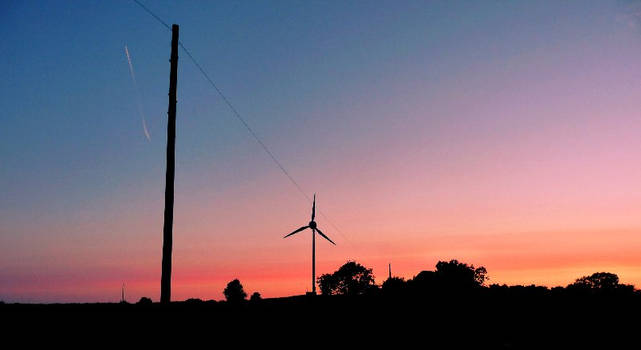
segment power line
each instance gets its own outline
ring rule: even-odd
[[[312,200],[295,179],[290,174],[276,157],[274,154],[248,124],[233,105],[213,81],[191,53],[179,39],[179,45],[205,78],[215,90],[232,112],[234,116],[238,119],[261,147],[295,187],[307,200],[310,204]],[[164,21],[138,0],[132,0],[150,15],[170,31],[171,27]],[[353,243],[338,228],[320,209],[319,212],[323,217],[348,243],[354,247]]]
[[[159,17],[143,4],[137,0],[132,0],[137,4],[150,15],[162,24],[169,30],[171,30],[171,27],[164,21]]]
[[[300,186],[287,171],[281,163],[269,149],[257,135],[235,108],[200,65],[186,47],[180,42],[178,42],[188,56],[216,91],[233,113],[236,118],[240,121],[252,136],[280,169],[301,193],[311,202],[311,200],[308,195],[304,192]]]

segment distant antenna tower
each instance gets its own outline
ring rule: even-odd
[[[125,297],[125,285],[123,282],[121,290],[121,301],[119,302],[124,303],[126,302]]]
[[[392,277],[391,267],[391,263],[389,263],[388,266],[389,277],[387,278],[391,279]]]

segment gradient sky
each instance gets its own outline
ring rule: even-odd
[[[180,24],[181,39],[239,111],[310,196],[316,191],[319,209],[330,219],[318,217],[319,226],[338,243],[317,242],[317,274],[332,272],[350,258],[374,269],[377,282],[383,282],[390,261],[395,275],[409,278],[443,260],[455,259],[488,268],[490,283],[564,285],[583,275],[599,271],[616,272],[624,283],[641,284],[641,3],[632,1],[492,1],[276,2],[143,1],[165,21]],[[146,296],[159,300],[170,32],[131,1],[5,2],[0,3],[0,106],[0,300],[36,302],[118,301],[123,282],[130,302]],[[256,291],[267,297],[301,294],[310,289],[310,233],[282,240],[282,236],[309,221],[310,205],[279,170],[181,51],[179,60],[176,192],[174,231],[173,299],[221,299],[226,282],[238,277],[249,294]],[[145,137],[124,49],[128,45],[152,140]]]

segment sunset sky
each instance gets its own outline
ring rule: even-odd
[[[491,283],[565,285],[579,277],[599,271],[617,272],[623,282],[641,287],[641,1],[243,1],[142,1],[168,23],[180,24],[180,39],[310,198],[317,193],[318,225],[337,245],[317,240],[317,275],[332,272],[349,259],[373,268],[377,283],[383,283],[390,262],[394,275],[410,278],[440,261],[454,259],[487,268]],[[166,117],[171,33],[132,1],[101,1],[39,2],[5,1],[0,4],[0,247],[0,300],[7,302],[72,302],[119,301],[122,282],[132,303],[144,295],[159,301],[165,174]],[[226,283],[238,277],[248,293],[259,291],[265,298],[301,294],[311,289],[311,232],[284,239],[284,235],[309,222],[311,205],[267,155],[181,50],[179,60],[172,300],[221,298]],[[137,85],[132,82],[124,46],[128,46]],[[151,135],[146,139],[138,107],[139,101]]]

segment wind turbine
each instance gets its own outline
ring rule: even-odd
[[[304,226],[283,237],[286,238],[304,230],[308,228],[312,230],[312,294],[316,294],[315,268],[315,241],[316,233],[320,234],[324,238],[328,240],[332,244],[336,245],[331,239],[324,234],[322,232],[317,226],[317,223],[313,220],[315,220],[315,193],[314,196],[312,211],[311,220],[307,226]]]

